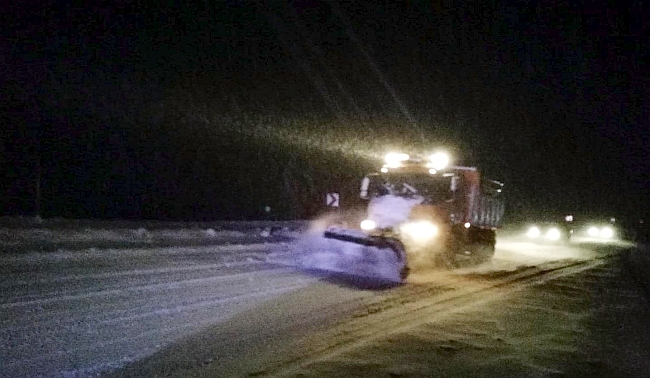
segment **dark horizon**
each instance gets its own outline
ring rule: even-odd
[[[0,183],[1,215],[33,214],[39,162],[42,193],[41,213],[46,217],[189,219],[264,219],[264,207],[270,205],[276,218],[306,217],[322,210],[322,194],[356,180],[382,163],[376,158],[391,148],[412,152],[442,148],[455,152],[458,163],[479,166],[489,177],[505,182],[509,218],[556,216],[566,213],[634,219],[649,216],[643,204],[650,203],[649,127],[648,11],[641,5],[607,4],[546,6],[533,0],[517,7],[504,3],[462,2],[412,3],[408,6],[385,2],[292,1],[267,3],[232,1],[221,3],[189,2],[175,8],[119,2],[109,7],[75,8],[54,3],[31,10],[25,3],[11,5],[2,43],[3,86],[1,162],[5,169]]]

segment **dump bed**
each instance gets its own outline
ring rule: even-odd
[[[488,195],[481,193],[477,196],[475,204],[471,210],[469,219],[469,223],[479,227],[490,228],[499,228],[501,225],[505,207],[502,199],[491,195]]]
[[[457,173],[462,179],[462,183],[458,188],[455,198],[457,213],[454,217],[455,223],[469,223],[473,226],[484,228],[497,228],[501,226],[505,208],[504,202],[502,196],[503,184],[499,182],[481,177],[478,171],[474,170],[461,171]]]

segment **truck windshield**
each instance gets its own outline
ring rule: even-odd
[[[410,197],[420,196],[430,203],[438,203],[443,202],[452,198],[452,176],[434,175],[419,173],[389,173],[380,175],[372,175],[368,177],[370,180],[368,190],[368,196],[371,198],[390,194],[399,196]]]

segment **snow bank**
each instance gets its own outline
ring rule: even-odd
[[[4,219],[0,224],[0,252],[14,253],[19,252],[71,250],[119,248],[152,246],[157,247],[191,245],[205,245],[243,243],[296,238],[305,222],[243,222],[217,223],[209,227],[199,227],[194,223],[171,223],[167,224],[143,222],[139,224],[134,222],[112,221],[45,221],[41,224],[33,224],[12,223]]]

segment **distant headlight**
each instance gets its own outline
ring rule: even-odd
[[[546,235],[545,235],[547,239],[552,240],[559,240],[561,236],[561,235],[560,231],[556,228],[552,228],[547,231]]]
[[[372,230],[376,228],[376,223],[373,221],[368,219],[363,221],[360,224],[361,229],[364,230],[368,231]]]
[[[530,227],[532,228],[529,228],[526,234],[527,237],[532,238],[536,238],[540,236],[541,232],[539,228],[535,227]]]
[[[614,233],[612,229],[608,227],[605,227],[600,230],[599,235],[600,237],[610,239],[608,238],[612,238]]]
[[[407,236],[417,241],[424,242],[429,240],[435,237],[439,233],[438,227],[431,222],[427,221],[417,221],[415,222],[407,222],[401,226],[401,232]]]
[[[600,236],[599,235],[599,229],[596,227],[590,227],[587,232],[589,236],[594,237]]]

